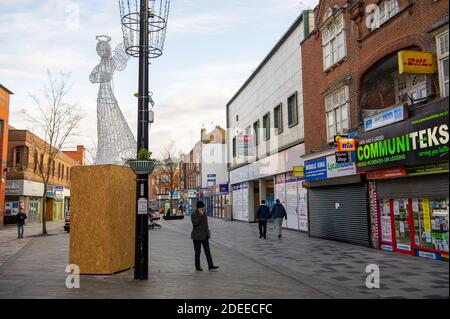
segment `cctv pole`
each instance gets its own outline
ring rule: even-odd
[[[148,0],[140,0],[140,16],[139,61],[139,77],[137,139],[137,151],[143,148],[149,150],[149,54],[148,50],[149,46],[149,28],[148,26],[149,12]],[[139,199],[144,199],[148,202],[148,174],[137,175],[136,202],[136,227],[135,250],[135,269],[134,278],[137,280],[148,280],[148,209],[145,213],[139,212],[138,205]]]

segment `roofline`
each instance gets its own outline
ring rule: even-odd
[[[1,84],[0,85],[0,89],[4,90],[5,91],[11,95],[15,94],[14,93]]]
[[[263,60],[258,67],[244,83],[241,87],[237,92],[226,105],[227,107],[233,103],[234,101],[240,94],[256,76],[262,69],[272,57],[284,43],[287,39],[294,31],[300,24],[303,20],[304,14],[305,11],[311,11],[309,10],[303,10],[299,16],[281,38],[275,45],[269,53]]]

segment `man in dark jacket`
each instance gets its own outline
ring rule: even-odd
[[[18,231],[18,239],[21,238],[23,238],[24,228],[25,220],[27,219],[27,215],[25,214],[23,209],[20,209],[19,213],[16,215]]]
[[[193,240],[195,253],[195,266],[197,271],[201,271],[203,270],[200,265],[200,260],[201,248],[202,244],[207,259],[209,270],[219,269],[219,267],[214,265],[210,251],[209,240],[210,236],[210,232],[207,217],[204,211],[205,204],[201,201],[198,201],[196,205],[197,209],[192,213],[191,218],[193,229],[191,235],[191,239]]]
[[[257,211],[257,216],[259,227],[260,239],[262,238],[266,239],[267,227],[267,221],[270,217],[270,211],[268,207],[266,204],[265,200],[262,200],[260,205]]]
[[[281,238],[282,226],[283,219],[284,217],[287,221],[287,214],[285,209],[283,205],[281,204],[279,198],[278,200],[277,198],[276,203],[272,209],[271,214],[271,215],[274,220],[275,226],[278,236],[278,238]]]

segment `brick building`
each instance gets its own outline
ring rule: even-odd
[[[3,216],[5,205],[6,178],[7,164],[7,160],[8,152],[7,154],[8,138],[8,131],[9,113],[10,97],[13,93],[4,86],[0,84],[0,227],[4,226],[3,225]]]
[[[448,2],[443,0],[429,1],[391,0],[374,1],[370,0],[321,0],[315,10],[315,30],[301,43],[303,74],[303,98],[305,121],[305,169],[309,197],[310,235],[339,240],[413,254],[428,250],[432,253],[448,251],[448,198],[448,181],[444,186],[443,179],[448,177],[448,152],[432,163],[439,164],[438,175],[413,179],[411,172],[416,171],[408,159],[416,155],[405,152],[399,157],[384,159],[386,164],[376,167],[362,162],[365,148],[358,148],[358,152],[352,154],[353,162],[340,164],[336,163],[335,154],[337,150],[334,139],[336,135],[348,135],[363,144],[368,141],[368,137],[381,141],[397,129],[406,132],[427,114],[448,114],[448,57]],[[422,206],[432,202],[443,207],[447,202],[447,209],[441,209],[442,218],[437,250],[434,238],[430,241],[433,232],[420,230],[424,219]],[[402,58],[424,59],[431,67],[426,71],[405,71]],[[410,174],[403,174],[400,182],[388,174],[371,174],[371,170],[393,168]],[[405,191],[407,183],[413,184],[422,192]],[[396,213],[382,212],[378,209],[384,203],[390,212],[392,206]],[[384,243],[380,238],[382,229],[391,236]],[[434,189],[435,193],[430,196],[424,188],[425,184]],[[382,177],[384,181],[372,181],[374,175]],[[406,205],[405,214],[399,214],[399,208]],[[428,164],[430,160],[418,161],[414,164]],[[400,202],[399,197],[409,198],[406,202]],[[391,122],[385,120],[392,115]],[[421,245],[424,239],[428,245]],[[380,185],[377,193],[375,185]]]
[[[24,208],[29,218],[30,223],[42,221],[42,198],[44,191],[44,185],[38,173],[39,165],[45,160],[44,149],[45,142],[31,132],[24,130],[18,130],[10,127],[9,130],[7,188],[6,195],[5,223],[14,223],[16,215],[20,207]],[[46,221],[60,220],[64,220],[64,213],[70,210],[70,171],[71,167],[84,164],[84,147],[78,146],[76,151],[68,151],[69,155],[64,152],[59,152],[52,164],[52,173],[47,191],[47,210]]]

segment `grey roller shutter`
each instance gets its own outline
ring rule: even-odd
[[[366,184],[355,184],[351,185],[316,188],[312,188],[308,189],[310,233],[311,237],[316,237],[353,243],[359,245],[370,246],[369,226],[368,203],[367,189]]]
[[[381,199],[416,198],[425,197],[449,197],[449,174],[438,174],[436,175],[421,176],[406,178],[377,181],[377,197]]]

